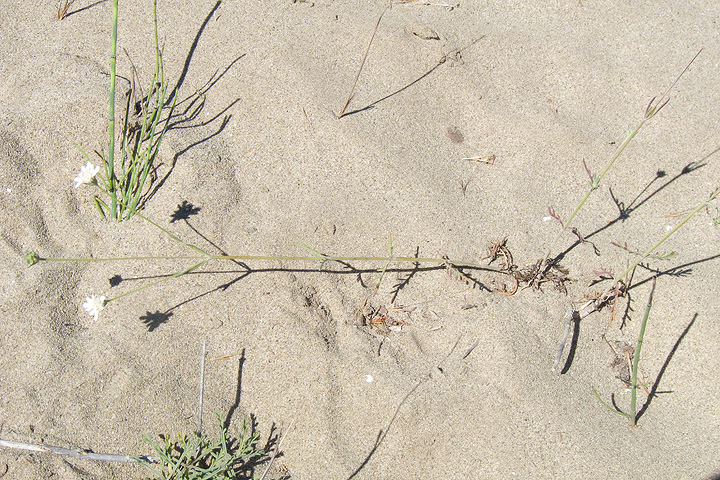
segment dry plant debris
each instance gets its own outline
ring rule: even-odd
[[[495,155],[491,154],[492,155],[482,156],[468,157],[464,157],[463,160],[471,161],[479,163],[484,163],[488,165],[494,165],[496,159]]]
[[[71,7],[75,0],[62,0],[59,4],[58,6],[57,17],[58,20],[63,20],[67,17],[69,8]]]
[[[383,336],[387,336],[392,332],[397,332],[401,331],[402,327],[410,325],[410,323],[402,319],[398,318],[399,314],[405,313],[409,321],[409,313],[413,311],[416,307],[401,306],[393,303],[388,306],[382,305],[376,309],[372,305],[367,304],[361,309],[360,324],[371,328]]]

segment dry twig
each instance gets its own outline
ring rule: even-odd
[[[363,57],[359,68],[351,89],[345,104],[340,112],[337,116],[339,118],[343,117],[353,97],[355,87],[358,81],[366,60],[368,55],[375,36],[382,18],[387,10],[388,10],[393,3],[388,3],[383,10],[379,16],[372,34],[365,53]]]

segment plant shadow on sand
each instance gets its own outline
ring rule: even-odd
[[[588,244],[592,246],[596,255],[600,256],[600,252],[594,244],[588,240],[610,228],[619,222],[623,222],[629,218],[631,214],[652,198],[670,185],[686,175],[706,166],[709,158],[720,151],[720,148],[713,151],[700,161],[687,164],[679,173],[667,180],[644,198],[639,203],[635,204],[655,182],[663,178],[667,175],[665,170],[658,170],[656,174],[627,206],[613,194],[612,189],[609,189],[609,193],[613,202],[616,206],[618,210],[618,216],[614,219],[609,221],[603,226],[584,236],[577,229],[571,230],[579,238],[565,250],[559,253],[556,257],[555,261],[560,261],[566,257],[569,253],[581,244]]]
[[[501,257],[504,263],[503,267],[464,266],[460,267],[441,259],[435,264],[423,266],[418,262],[406,267],[385,267],[382,272],[404,274],[392,288],[392,304],[396,300],[401,290],[405,288],[415,276],[423,272],[446,271],[453,278],[467,285],[485,292],[509,295],[517,291],[519,280],[525,273],[512,263],[512,256],[503,241],[490,243],[488,259],[492,262]],[[378,268],[358,268],[348,261],[334,260],[326,265],[322,256],[318,258],[320,265],[316,267],[276,267],[254,268],[237,259],[228,259],[239,268],[216,270],[198,270],[185,273],[182,275],[233,275],[232,279],[180,302],[165,310],[148,311],[140,319],[151,332],[168,322],[177,308],[213,293],[226,291],[233,285],[251,275],[275,272],[298,273],[321,273],[329,275],[351,275],[357,277],[357,282],[364,288],[368,288],[371,282],[362,277],[369,275],[378,275]],[[183,222],[190,230],[223,256],[228,256],[228,253],[195,227],[190,221],[191,216],[200,214],[201,209],[184,200],[171,215],[170,223]],[[147,276],[138,276],[126,278],[119,274],[115,274],[109,280],[111,288],[116,288],[126,282],[139,282],[177,277],[177,274],[170,274]],[[563,289],[562,280],[554,286]],[[419,257],[420,249],[416,247],[415,258]],[[498,280],[499,276],[503,278],[510,286]],[[482,275],[489,275],[490,279],[480,278]]]
[[[376,100],[371,102],[365,106],[342,113],[339,118],[367,111],[372,109],[380,103],[405,91],[428,77],[447,62],[453,62],[457,61],[461,58],[462,53],[482,40],[485,36],[480,36],[472,41],[464,47],[457,48],[449,53],[442,56],[432,67],[412,81],[398,89]]]
[[[645,265],[640,266],[649,272],[654,274],[659,278],[664,276],[675,277],[683,277],[691,275],[693,270],[691,266],[713,261],[720,260],[720,254],[717,254],[672,267],[665,270],[653,269]],[[571,368],[578,345],[580,334],[580,325],[582,322],[579,318],[574,318],[572,324],[573,332],[568,354],[560,374],[566,374]],[[627,300],[621,320],[624,324],[633,308],[631,307],[632,301],[631,292],[635,289],[651,281],[651,277],[636,283],[632,283],[625,293]],[[672,351],[669,356],[666,363],[669,363],[675,350],[684,336],[695,321],[697,314],[696,314]],[[641,409],[637,417],[641,417],[640,412],[645,412]],[[662,375],[660,374],[657,379],[658,383]],[[664,368],[660,371],[664,372]]]
[[[227,113],[240,99],[239,97],[233,100],[207,120],[197,121],[205,108],[206,96],[239,60],[245,57],[245,53],[234,58],[221,72],[218,68],[201,87],[184,99],[177,102],[168,123],[167,132],[189,129],[193,131],[215,124],[217,120],[223,117],[220,125],[211,132],[204,135],[181,148],[174,155],[162,177],[158,179],[158,171],[162,164],[153,166],[152,175],[147,191],[142,197],[137,210],[142,210],[149,200],[154,196],[170,177],[178,161],[185,153],[219,135],[229,123],[232,115]],[[205,29],[222,2],[218,0],[203,21],[198,30],[189,49],[180,76],[167,99],[171,99],[178,95],[189,71],[192,60]]]

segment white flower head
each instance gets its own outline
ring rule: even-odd
[[[83,184],[92,184],[96,183],[95,177],[100,170],[100,166],[94,166],[89,160],[86,165],[82,167],[78,176],[74,180],[76,189]]]
[[[106,303],[104,296],[97,296],[93,295],[89,297],[86,297],[86,301],[82,306],[93,318],[96,322],[100,312],[104,307]]]

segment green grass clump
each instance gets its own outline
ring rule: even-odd
[[[109,141],[107,153],[100,153],[104,166],[104,175],[99,175],[101,182],[97,184],[109,197],[109,203],[95,196],[95,203],[102,215],[118,221],[127,220],[135,214],[146,192],[144,186],[153,168],[154,162],[167,129],[177,98],[177,92],[168,100],[168,84],[165,80],[163,61],[158,41],[157,0],[154,1],[154,21],[155,71],[146,95],[135,81],[136,74],[133,72],[130,91],[127,96],[124,119],[120,138],[119,159],[115,157],[115,102],[118,0],[113,1],[113,19],[110,67]],[[90,163],[88,155],[80,149],[82,153]]]
[[[153,477],[145,477],[145,480],[172,480],[176,479],[193,480],[238,480],[248,478],[248,464],[253,460],[259,460],[265,452],[257,446],[259,435],[244,423],[240,438],[233,440],[224,426],[220,416],[216,413],[220,431],[219,437],[212,442],[204,434],[197,432],[190,435],[178,434],[177,441],[172,441],[168,435],[160,435],[160,443],[143,434],[143,438],[152,446],[159,456],[159,465],[152,463],[147,458],[135,457],[133,459],[153,472]]]

